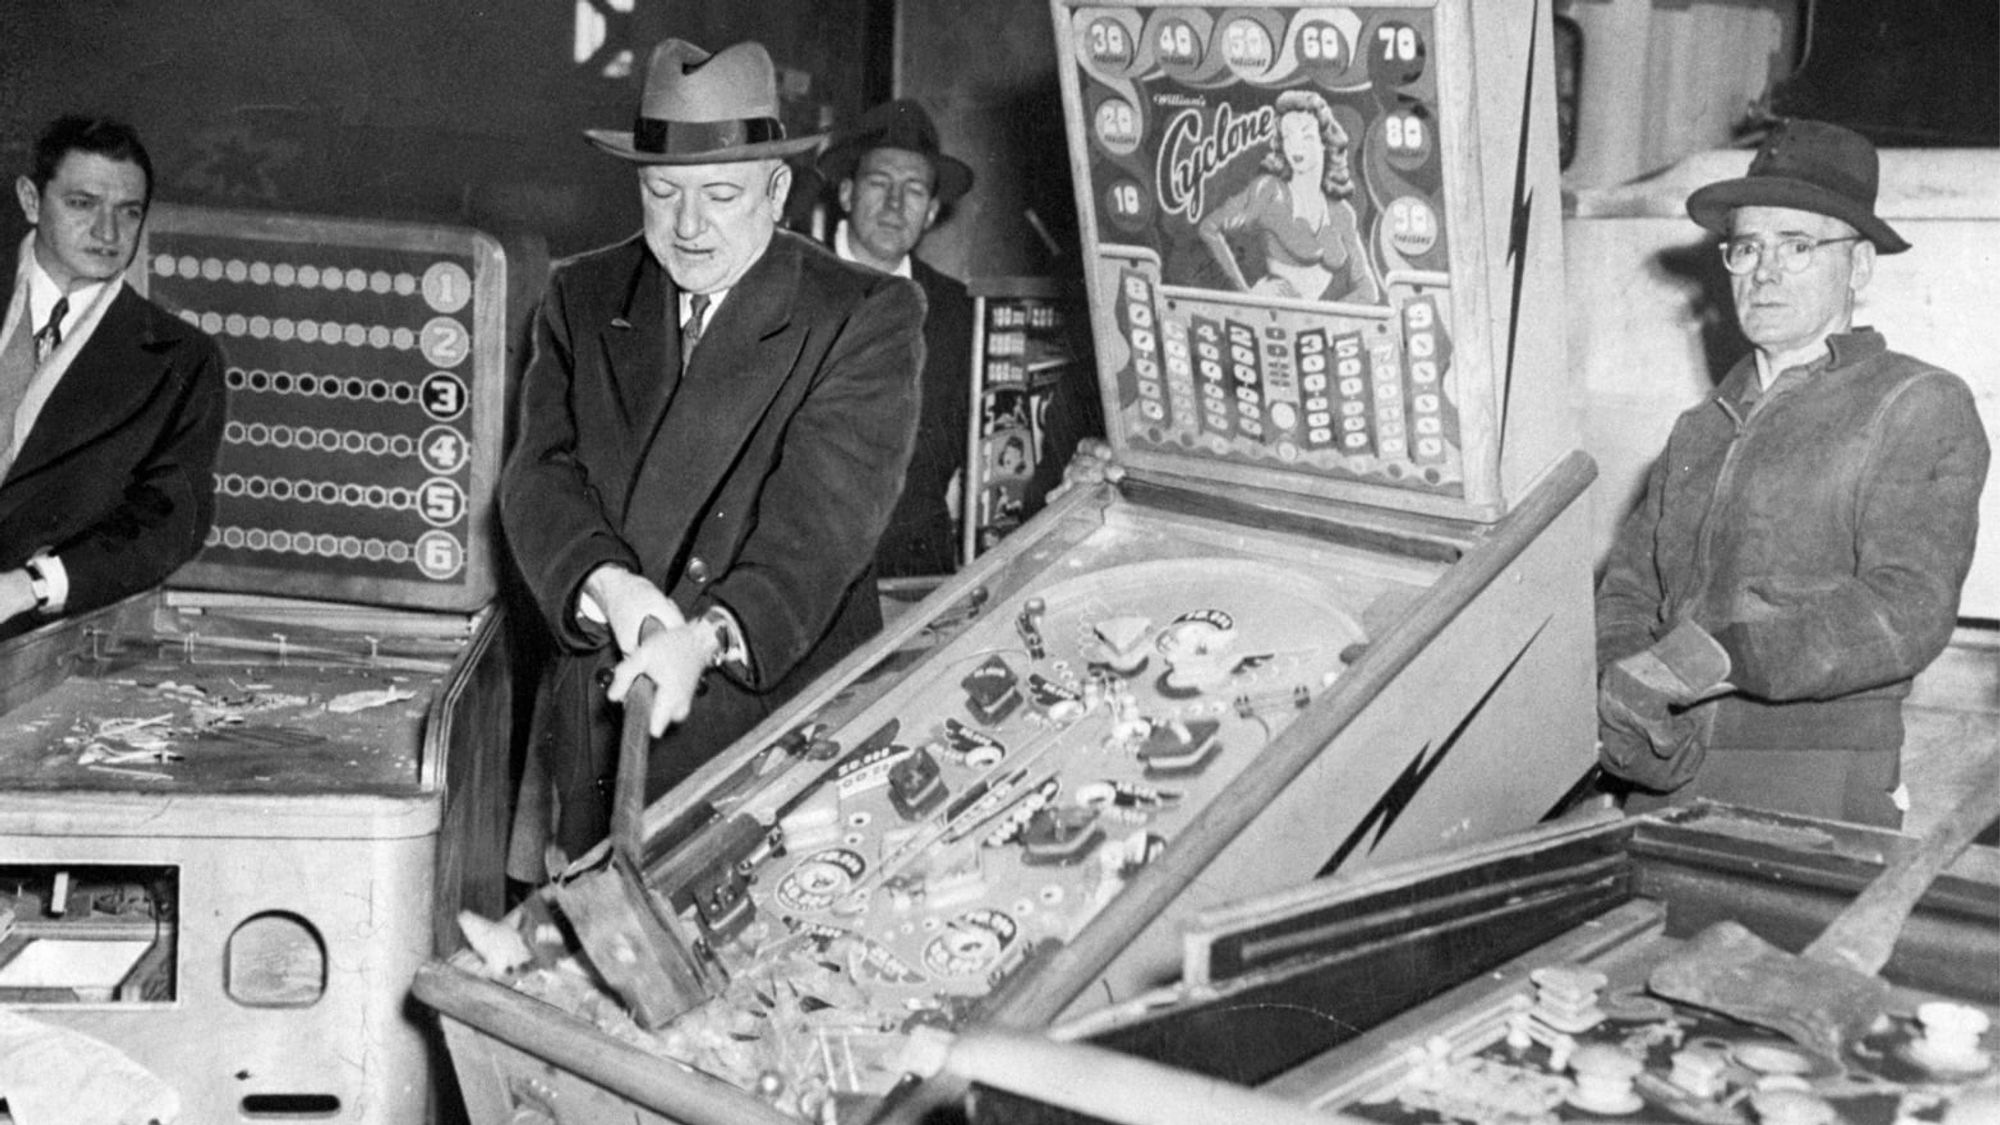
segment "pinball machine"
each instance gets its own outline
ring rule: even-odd
[[[537,250],[460,228],[158,205],[153,208],[127,282],[217,339],[224,353],[229,416],[215,471],[217,515],[202,552],[159,590],[33,630],[0,647],[0,1001],[24,1016],[102,1040],[176,1091],[185,1121],[311,1120],[420,1123],[431,1119],[433,1078],[426,1027],[405,1013],[408,980],[465,908],[497,911],[504,893],[499,857],[508,801],[513,672],[497,605],[491,493],[499,462],[512,294],[532,290]]]
[[[1574,447],[1574,405],[1563,360],[1557,177],[1546,4],[1458,0],[1406,3],[1196,5],[1052,3],[1099,386],[1115,461],[1103,481],[1073,487],[697,774],[646,809],[635,868],[656,911],[682,930],[706,992],[687,1012],[643,1024],[577,982],[635,960],[631,941],[566,948],[553,906],[537,899],[503,923],[530,946],[502,965],[467,951],[421,971],[415,994],[439,1012],[469,1112],[480,1120],[566,1120],[599,1112],[670,1121],[821,1119],[858,1114],[905,1083],[897,1060],[912,1027],[1040,1027],[1130,998],[1173,978],[1185,922],[1219,902],[1474,842],[1538,821],[1558,806],[1595,759],[1587,491],[1595,469]]]

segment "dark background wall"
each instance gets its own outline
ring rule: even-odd
[[[50,116],[75,109],[119,115],[137,125],[158,164],[158,198],[184,204],[470,225],[499,234],[533,231],[557,257],[611,241],[637,228],[639,203],[628,167],[585,144],[581,129],[629,125],[647,52],[660,39],[678,35],[712,50],[750,37],[764,42],[778,64],[786,125],[796,134],[848,117],[888,91],[893,4],[885,0],[674,0],[443,0],[0,0],[0,163],[10,180],[26,168],[33,135]],[[579,23],[601,26],[603,42],[578,62]],[[18,207],[8,204],[0,232],[18,239],[24,229]]]

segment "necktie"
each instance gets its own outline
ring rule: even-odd
[[[35,334],[36,354],[37,365],[46,361],[48,357],[60,344],[62,340],[61,324],[68,310],[67,296],[61,296],[51,310],[50,316],[41,329]]]
[[[688,368],[693,352],[701,337],[704,327],[705,315],[710,303],[710,297],[705,294],[693,294],[690,299],[690,314],[682,330],[681,339],[681,355],[683,372]]]

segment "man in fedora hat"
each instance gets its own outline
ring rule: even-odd
[[[656,683],[648,798],[662,794],[881,626],[871,559],[900,487],[916,424],[923,300],[910,282],[845,264],[814,243],[777,228],[793,178],[783,158],[813,149],[819,138],[788,139],[780,122],[773,64],[761,45],[745,42],[714,53],[670,39],[651,54],[638,115],[631,130],[587,130],[592,145],[634,165],[643,214],[643,233],[559,265],[535,323],[534,352],[522,383],[519,436],[501,479],[500,510],[513,556],[557,643],[538,698],[511,871],[527,878],[544,809],[556,810],[555,840],[572,856],[605,835],[620,700],[640,673]]]
[[[1700,797],[1888,827],[1900,826],[1901,703],[1915,677],[1947,644],[1970,563],[1989,451],[1968,387],[1955,375],[1888,349],[1878,331],[1852,326],[1856,302],[1879,260],[1909,246],[1876,212],[1878,156],[1867,139],[1835,125],[1801,120],[1782,123],[1767,137],[1743,177],[1703,186],[1686,201],[1692,219],[1718,236],[1739,325],[1752,347],[1704,401],[1681,416],[1613,546],[1597,594],[1601,763],[1631,788],[1628,811]]]
[[[885,576],[902,577],[944,574],[956,569],[958,536],[955,524],[968,440],[970,365],[973,335],[973,305],[966,287],[913,255],[943,210],[961,198],[974,182],[973,169],[943,151],[932,119],[916,101],[900,99],[873,107],[832,140],[818,161],[818,171],[836,190],[842,218],[833,232],[832,247],[841,258],[915,280],[926,295],[926,358],[922,381],[922,418],[903,492],[878,550],[877,563]]]

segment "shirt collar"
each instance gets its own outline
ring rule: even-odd
[[[708,294],[708,304],[705,314],[704,326],[713,322],[714,315],[723,301],[731,290],[727,287]],[[681,291],[678,296],[678,324],[685,325],[692,314],[692,302],[694,294],[687,291]]]
[[[849,228],[847,220],[843,219],[836,224],[833,247],[837,255],[844,260],[858,264],[865,264],[853,253],[849,240]],[[896,276],[913,279],[910,257],[906,254],[890,272]]]
[[[56,282],[43,267],[31,248],[29,252],[31,263],[28,280],[29,298],[30,331],[37,331],[44,326],[58,299],[65,295]],[[63,332],[66,337],[78,319],[97,299],[108,282],[98,280],[68,292],[68,304],[63,323]]]

